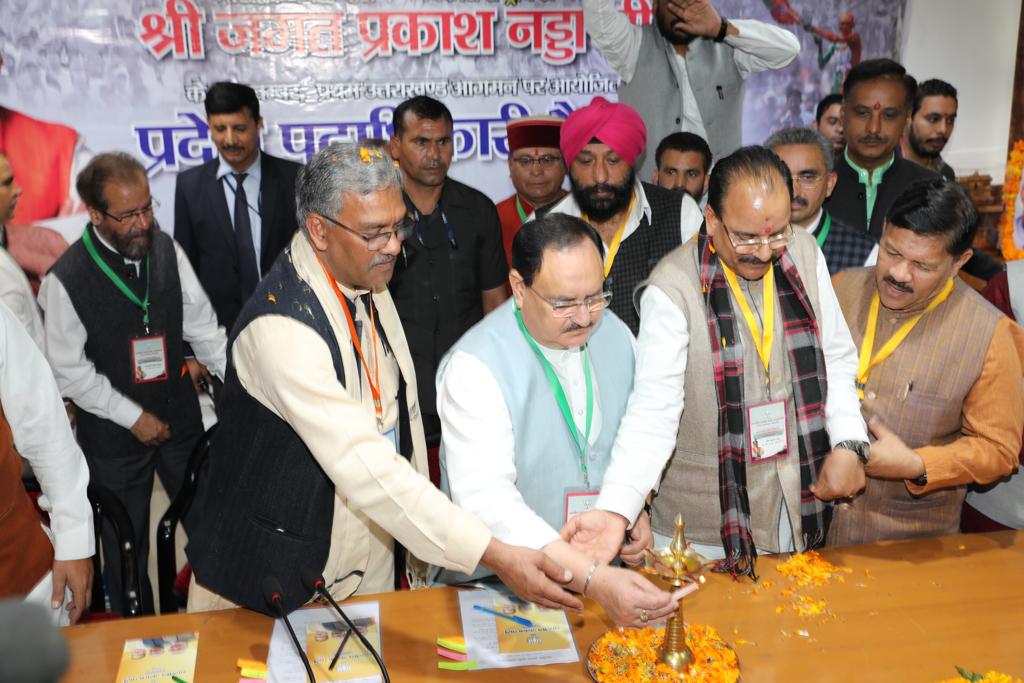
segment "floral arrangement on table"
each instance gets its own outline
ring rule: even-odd
[[[1020,189],[1022,170],[1024,166],[1024,140],[1019,140],[1013,145],[1007,164],[1002,194],[1003,200],[1003,211],[999,225],[999,233],[1000,247],[1004,258],[1008,261],[1024,258],[1024,249],[1018,248],[1014,240],[1015,203]]]
[[[680,674],[658,660],[658,651],[665,637],[665,627],[648,627],[640,629],[623,628],[608,631],[595,642],[588,655],[589,668],[599,683],[664,683],[682,681],[689,683],[734,683],[739,680],[740,670],[736,654],[729,645],[722,640],[714,626],[687,624],[686,641],[693,655],[693,663],[685,674]]]
[[[949,679],[940,683],[962,683],[966,680],[975,683],[1024,683],[1024,680],[1012,676],[1004,673],[994,671],[990,671],[984,674],[984,675],[967,670],[962,667],[958,666],[956,668],[961,678]]]

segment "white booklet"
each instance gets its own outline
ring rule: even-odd
[[[579,658],[571,630],[564,611],[547,609],[499,592],[486,590],[459,591],[459,603],[468,660],[476,663],[477,669],[514,667],[577,662]]]

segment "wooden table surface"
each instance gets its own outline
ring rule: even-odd
[[[832,562],[853,569],[842,584],[796,589],[798,593],[825,600],[828,616],[801,617],[788,608],[777,614],[777,607],[789,604],[780,591],[793,585],[774,568],[783,557],[761,557],[758,562],[759,584],[712,574],[703,589],[686,599],[686,620],[715,626],[739,654],[744,681],[939,681],[956,677],[955,664],[980,672],[995,669],[1024,678],[1024,531],[944,537],[914,541],[826,549],[822,554]],[[584,616],[570,616],[581,664],[466,672],[449,672],[436,669],[435,637],[462,632],[455,590],[446,588],[358,597],[346,602],[380,600],[385,659],[393,681],[589,681],[582,663],[590,643],[610,626],[599,607],[588,600]],[[64,681],[113,681],[125,639],[190,631],[200,632],[196,683],[238,682],[237,657],[266,660],[272,623],[270,618],[243,609],[139,618],[72,627],[65,630],[72,649],[71,668]]]

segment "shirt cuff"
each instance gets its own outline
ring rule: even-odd
[[[949,486],[949,482],[955,479],[958,474],[957,460],[950,452],[948,444],[940,447],[925,447],[914,450],[924,461],[927,482],[924,486],[915,484],[910,480],[905,480],[906,486],[909,492],[914,495],[920,495]]]
[[[110,417],[111,421],[126,429],[130,430],[138,420],[144,412],[142,407],[127,398],[122,398],[113,408]]]
[[[63,528],[59,534],[51,528],[53,535],[54,559],[62,561],[88,558],[95,554],[95,545],[94,530],[90,513],[90,520],[69,528]]]
[[[448,568],[466,574],[472,574],[478,566],[483,555],[492,538],[491,533],[487,527],[475,517],[459,509],[458,513],[451,521],[450,530],[445,547],[444,556]]]
[[[635,524],[636,520],[646,501],[646,494],[641,494],[631,487],[620,484],[605,482],[602,487],[598,500],[595,507],[601,509],[616,513],[624,517],[627,521],[627,526],[631,527]]]

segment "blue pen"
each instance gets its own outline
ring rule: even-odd
[[[531,620],[521,617],[508,615],[480,605],[476,604],[472,607],[479,611],[498,617],[506,619],[525,627],[533,627],[534,625]]]

